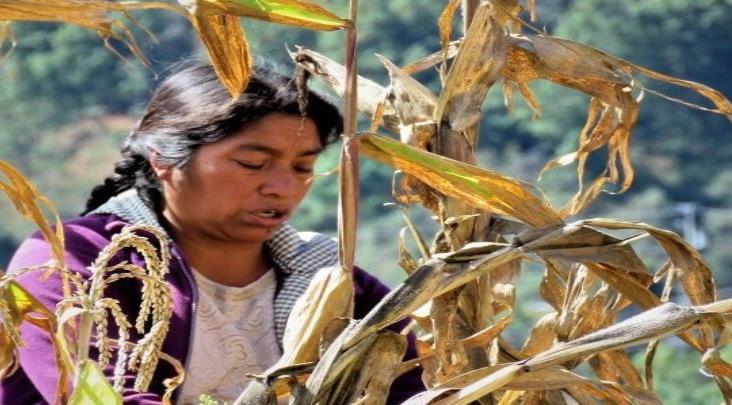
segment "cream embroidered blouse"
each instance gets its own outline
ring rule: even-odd
[[[218,400],[231,402],[236,399],[248,384],[250,380],[246,375],[262,373],[281,358],[281,351],[278,346],[274,326],[273,301],[276,288],[276,275],[272,269],[255,281],[243,287],[232,287],[219,284],[205,278],[194,269],[193,272],[199,292],[192,351],[178,404],[198,404],[198,399],[201,394],[209,394]]]

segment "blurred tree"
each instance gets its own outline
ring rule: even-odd
[[[152,64],[150,69],[143,66],[120,44],[112,44],[127,60],[122,60],[104,47],[104,41],[97,34],[75,26],[45,23],[15,23],[13,29],[18,41],[11,55],[0,63],[0,158],[7,160],[27,174],[37,186],[55,202],[64,216],[73,216],[80,212],[91,188],[112,171],[112,163],[117,159],[119,144],[135,122],[126,115],[144,103],[157,76],[192,52],[196,43],[188,21],[172,12],[143,12],[137,16],[141,24],[155,34],[160,43],[156,44],[139,29],[134,30]],[[17,215],[12,215],[0,225],[0,262],[9,255],[4,248],[25,237],[33,228]],[[0,210],[7,213],[14,212],[6,199],[0,199]]]

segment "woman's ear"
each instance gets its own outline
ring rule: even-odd
[[[149,150],[149,161],[152,168],[157,177],[162,181],[170,181],[172,174],[173,170],[173,166],[168,164],[164,164],[158,152],[153,150]]]

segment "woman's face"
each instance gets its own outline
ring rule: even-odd
[[[175,232],[185,232],[187,237],[211,241],[236,243],[249,242],[260,243],[270,238],[275,230],[287,219],[300,203],[310,187],[315,161],[322,148],[314,122],[297,116],[280,113],[271,113],[217,142],[200,147],[193,155],[188,164],[182,168],[153,166],[163,185],[165,201],[164,215],[173,226]]]

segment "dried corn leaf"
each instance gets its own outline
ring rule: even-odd
[[[554,345],[557,334],[555,330],[558,324],[558,313],[554,312],[545,315],[536,322],[521,350],[522,354],[528,357],[547,350],[551,348]]]
[[[439,259],[434,259],[421,266],[402,283],[388,294],[360,321],[356,325],[346,341],[346,347],[350,346],[367,336],[405,317],[434,297],[456,288],[476,279],[481,275],[487,273],[519,257],[523,254],[517,249],[507,246],[474,261],[460,264],[447,262]]]
[[[399,259],[398,264],[404,269],[407,274],[411,274],[418,266],[417,262],[406,247],[405,238],[407,227],[403,227],[399,234],[398,245]]]
[[[107,43],[109,48],[117,55],[121,55],[110,46],[108,40],[112,39],[122,42],[145,66],[149,65],[148,61],[140,49],[132,33],[123,20],[111,18],[109,14],[115,12],[129,18],[126,12],[137,9],[165,9],[183,13],[184,11],[177,6],[163,2],[144,2],[132,1],[123,3],[101,0],[89,0],[85,1],[71,0],[13,0],[0,3],[0,21],[42,21],[67,23],[77,25],[97,32]]]
[[[0,21],[0,62],[5,58],[11,53],[15,46],[15,38],[12,31],[10,21]]]
[[[362,364],[379,334],[375,333],[366,337],[350,347],[344,345],[346,339],[350,334],[352,327],[348,327],[330,346],[319,361],[308,380],[304,391],[296,397],[295,404],[309,404],[325,398],[332,400],[334,395],[328,395],[330,390],[337,387],[338,383],[348,377],[358,365]]]
[[[234,98],[238,98],[247,85],[253,63],[246,38],[238,17],[231,15],[211,15],[201,12],[189,15],[191,22],[204,45],[217,75],[224,86]]]
[[[492,171],[486,170],[421,150],[384,137],[372,134],[366,134],[360,137],[362,153],[372,159],[382,162],[413,176],[444,194],[461,199],[475,207],[488,211],[509,215],[534,226],[547,226],[561,223],[561,219],[546,202],[533,195],[525,184]]]
[[[605,263],[624,269],[629,272],[638,274],[650,283],[652,276],[647,272],[643,263],[628,243],[638,238],[634,237],[622,240],[615,237],[579,223],[573,223],[560,227],[545,229],[536,229],[527,231],[518,236],[518,240],[524,243],[525,248],[536,252],[546,259],[563,259],[569,262],[577,262],[581,263],[594,262]]]
[[[22,343],[19,329],[21,322],[26,321],[43,330],[50,335],[59,374],[59,378],[57,386],[59,398],[66,398],[68,391],[68,382],[73,373],[74,367],[69,356],[66,340],[62,334],[57,332],[57,327],[55,315],[21,286],[13,280],[14,275],[4,275],[0,280],[0,344],[0,379],[13,373],[17,367],[16,350]]]
[[[486,376],[482,376],[466,385],[458,391],[451,394],[435,403],[440,404],[466,404],[507,385],[524,373],[529,373],[609,350],[614,350],[660,338],[683,331],[697,324],[703,319],[725,310],[729,310],[732,306],[731,302],[721,302],[713,306],[685,307],[670,303],[664,304],[614,325],[569,342],[559,344],[548,350],[526,360],[503,366]]]
[[[722,359],[718,349],[716,348],[711,348],[704,353],[702,357],[702,364],[707,372],[719,377],[723,377],[732,378],[732,365],[723,359]]]
[[[34,186],[20,172],[5,161],[0,160],[0,173],[6,177],[10,182],[0,181],[0,191],[4,192],[10,199],[19,213],[36,224],[44,237],[51,247],[52,255],[55,262],[49,269],[57,268],[62,270],[64,296],[71,296],[70,289],[65,271],[66,267],[64,251],[64,235],[59,214],[55,207],[50,200],[38,192]],[[54,230],[44,215],[42,207],[46,208],[54,219],[56,225]]]
[[[454,376],[464,367],[468,364],[468,358],[465,348],[456,334],[456,328],[454,323],[458,308],[458,299],[460,292],[460,288],[434,297],[432,301],[430,316],[432,321],[433,343],[433,351],[439,362],[439,367],[437,371],[437,381],[443,381]]]
[[[448,1],[438,20],[438,25],[440,37],[440,41],[442,50],[442,64],[440,70],[442,76],[444,76],[445,62],[446,64],[450,40],[452,33],[453,22],[456,11],[461,4],[461,0],[448,0]]]
[[[667,254],[692,304],[699,305],[710,303],[716,299],[716,290],[711,271],[700,253],[678,235],[672,232],[651,226],[646,224],[613,220],[592,219],[580,222],[588,225],[616,230],[627,229],[632,229],[646,232],[657,241]]]
[[[528,84],[532,80],[543,79],[578,90],[593,97],[585,126],[579,134],[579,147],[576,153],[563,156],[548,163],[542,172],[551,168],[578,162],[579,191],[562,211],[564,217],[573,215],[581,211],[604,189],[605,185],[619,183],[621,169],[624,175],[620,190],[624,191],[632,184],[633,170],[629,157],[629,142],[631,133],[637,122],[638,112],[638,101],[630,94],[634,88],[640,91],[645,90],[633,74],[642,74],[652,78],[692,89],[712,101],[717,107],[716,112],[728,115],[732,120],[732,105],[721,93],[702,85],[665,76],[623,61],[593,48],[571,41],[543,35],[528,35],[520,38],[527,41],[523,47],[515,47],[509,52],[504,73],[505,79],[516,84],[531,104],[536,104]],[[583,185],[585,165],[590,153],[608,145],[608,162],[605,170],[586,190]]]
[[[445,51],[439,51],[410,63],[401,69],[403,73],[410,75],[426,70],[436,65],[446,59],[450,59],[456,56],[463,39],[459,39],[449,43]]]
[[[345,95],[346,81],[346,68],[342,65],[323,55],[308,49],[298,48],[296,52],[290,52],[291,57],[298,67],[304,68],[314,76],[324,81],[337,95],[341,96]],[[374,116],[380,104],[385,106],[382,116],[383,124],[386,129],[395,134],[399,134],[399,121],[391,104],[383,105],[388,90],[370,79],[358,76],[358,91],[357,106],[358,110],[365,114],[370,118]]]
[[[562,307],[563,297],[565,296],[566,286],[566,275],[568,272],[567,266],[561,261],[549,259],[545,261],[546,265],[546,269],[541,283],[539,287],[539,294],[543,300],[550,304],[556,311],[560,311]]]
[[[509,315],[502,318],[494,324],[462,340],[463,345],[467,348],[470,348],[484,346],[490,343],[502,333],[512,320],[512,316]]]
[[[179,2],[189,7],[206,9],[206,14],[227,14],[236,16],[247,17],[314,30],[333,30],[351,27],[350,21],[342,19],[333,13],[318,5],[302,1],[290,0],[179,0]]]
[[[354,395],[360,395],[365,387],[365,391],[363,396],[357,403],[364,405],[381,405],[385,404],[389,393],[389,388],[394,378],[398,366],[403,357],[407,347],[406,337],[395,333],[386,332],[380,336],[374,343],[362,367],[359,371],[359,379],[353,391]]]
[[[408,75],[401,71],[401,69],[386,58],[377,54],[376,56],[380,59],[389,73],[390,81],[390,85],[387,92],[386,100],[389,101],[396,113],[402,126],[407,126],[418,123],[431,121],[438,101],[437,97],[426,87]],[[419,142],[424,143],[424,139]]]
[[[659,339],[683,331],[696,324],[707,315],[693,307],[684,307],[671,303],[666,303],[627,319],[619,323],[568,342],[560,344],[523,362],[525,370],[538,369],[559,364],[572,359],[578,358],[608,350],[614,350],[642,343],[652,339]]]
[[[643,389],[644,385],[640,375],[630,359],[627,353],[621,350],[615,350],[599,353],[591,358],[589,363],[600,380],[615,382],[624,387],[636,389]]]
[[[353,295],[353,283],[351,274],[338,267],[320,269],[313,278],[306,291],[296,302],[288,318],[283,339],[283,358],[274,368],[317,360],[319,356],[319,344],[327,325],[334,319],[352,317]]]
[[[644,391],[635,391],[629,392],[625,388],[609,382],[588,379],[559,366],[554,366],[546,369],[520,374],[517,378],[505,385],[506,389],[518,391],[545,391],[572,388],[576,389],[599,400],[609,401],[610,403],[627,404],[635,403],[640,404],[661,404],[652,392]],[[454,379],[440,386],[412,398],[404,404],[425,404],[443,395],[456,391],[469,385],[471,381],[490,375],[501,369],[502,366],[494,366],[472,371]]]
[[[459,132],[471,127],[479,121],[480,115],[480,108],[488,90],[501,74],[511,42],[504,32],[502,26],[498,21],[500,12],[491,4],[486,2],[478,6],[460,49],[452,65],[440,96],[439,103],[434,115],[434,120],[439,123],[445,123],[453,131]],[[474,133],[467,138],[470,146],[476,145],[473,137],[478,135]]]
[[[621,263],[619,259],[609,260],[603,258],[604,264],[588,260],[584,263],[589,270],[633,302],[644,309],[650,309],[660,304],[660,299],[646,288],[652,280],[650,274],[639,272],[628,272],[625,267],[618,267]],[[534,251],[539,254],[544,254],[543,248],[547,248],[548,250],[563,246],[554,244],[554,240],[550,237],[546,236],[555,232],[554,237],[561,235],[561,231],[554,231],[550,228],[543,230],[531,230],[524,233],[519,239],[528,240],[522,248]],[[619,221],[609,221],[606,227],[601,219],[600,220],[581,221],[568,225],[564,228],[555,228],[570,230],[587,225],[612,229],[634,229],[645,230],[644,226],[621,226]],[[698,350],[702,350],[702,345],[691,336],[683,333],[682,338]],[[602,238],[595,239],[593,243],[615,243],[612,237],[603,236]],[[586,234],[592,243],[591,233],[598,231],[594,230],[587,235],[586,230],[581,233]]]
[[[187,7],[190,13],[189,18],[205,46],[218,77],[233,97],[237,99],[245,88],[248,81],[253,63],[245,36],[240,24],[239,16],[248,17],[311,29],[324,30],[332,30],[350,26],[349,22],[340,18],[319,6],[304,2],[289,0],[178,0],[181,4]]]

